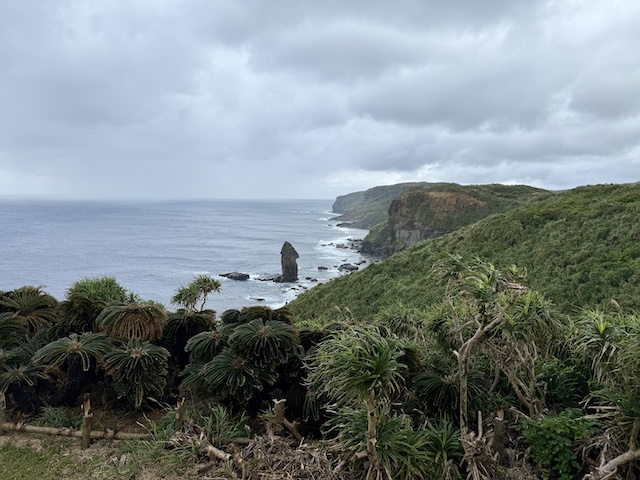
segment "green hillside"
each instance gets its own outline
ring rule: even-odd
[[[469,256],[477,255],[501,268],[513,264],[528,268],[528,285],[542,292],[564,312],[570,312],[577,306],[604,304],[615,298],[624,309],[640,310],[640,185],[635,184],[587,186],[549,196],[508,212],[490,216],[474,224],[442,237],[426,241],[363,270],[331,281],[307,291],[289,305],[298,320],[329,319],[333,317],[337,307],[347,307],[356,318],[366,318],[384,307],[399,304],[409,307],[423,308],[442,298],[442,291],[430,272],[433,263],[444,251]]]

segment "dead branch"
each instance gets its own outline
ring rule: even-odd
[[[58,428],[34,426],[23,423],[13,423],[5,422],[0,427],[1,430],[50,435],[73,437],[78,438],[82,438],[82,431],[66,428]],[[121,440],[144,439],[152,439],[151,433],[135,433],[121,432],[108,429],[102,431],[90,431],[90,439],[108,439]]]

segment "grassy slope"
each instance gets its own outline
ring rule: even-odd
[[[517,209],[488,217],[475,224],[434,240],[428,240],[364,270],[336,279],[305,292],[289,305],[299,320],[331,319],[336,306],[348,307],[357,318],[365,318],[377,312],[381,307],[398,303],[423,309],[442,297],[442,289],[430,273],[434,260],[443,252],[455,252],[466,256],[477,255],[502,267],[515,263],[529,270],[529,285],[543,292],[565,312],[570,312],[577,306],[604,304],[615,298],[625,309],[640,309],[640,223],[637,219],[640,209],[640,184],[628,185],[606,185],[582,187],[538,200]]]
[[[13,480],[53,479],[62,480],[126,480],[130,479],[145,480],[159,479],[172,480],[187,478],[205,478],[198,475],[199,465],[194,462],[188,452],[166,449],[164,443],[159,441],[95,441],[89,449],[84,450],[80,448],[78,439],[11,432],[0,437],[0,480]],[[227,478],[226,476],[206,478]]]

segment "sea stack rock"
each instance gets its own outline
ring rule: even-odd
[[[279,281],[282,282],[294,282],[298,280],[298,272],[297,259],[299,255],[292,245],[289,242],[285,242],[281,250],[281,255],[282,275]]]

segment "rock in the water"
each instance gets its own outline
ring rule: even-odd
[[[284,282],[295,282],[298,278],[298,272],[297,259],[299,256],[297,252],[289,242],[285,242],[281,250],[281,255],[282,275],[280,279],[275,281]]]
[[[341,271],[349,271],[349,272],[358,270],[359,268],[358,266],[348,263],[346,263],[341,265],[337,268]]]
[[[246,281],[251,277],[247,274],[238,272],[233,271],[235,272],[223,273],[225,274],[220,274],[220,276],[228,278],[232,280],[242,281]]]
[[[282,282],[281,281],[282,275],[276,274],[262,274],[257,277],[257,280],[262,281]]]
[[[324,266],[318,266],[317,268],[319,271],[328,270],[328,267]]]

